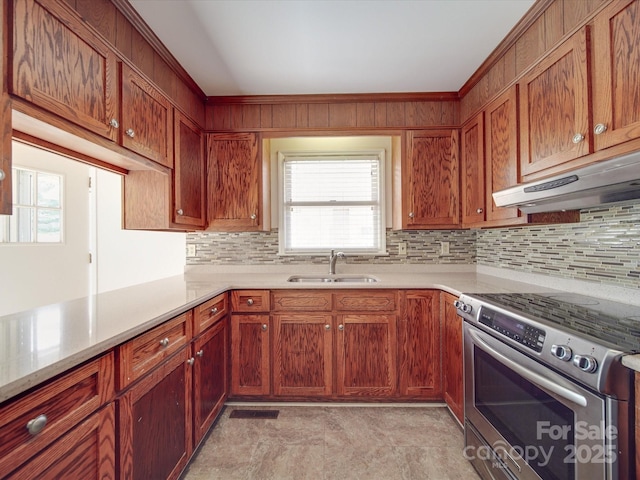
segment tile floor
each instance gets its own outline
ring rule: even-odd
[[[349,479],[370,480],[475,480],[479,478],[469,463],[462,457],[463,439],[462,430],[444,407],[368,406],[278,406],[265,407],[227,406],[213,429],[183,476],[183,480],[266,480],[305,479],[344,480]],[[242,419],[228,418],[233,408],[275,409],[280,411],[277,419]]]

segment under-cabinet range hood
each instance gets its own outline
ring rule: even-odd
[[[640,198],[640,151],[627,155],[589,165],[567,173],[536,181],[523,184],[493,193],[493,199],[498,207],[518,207],[523,213],[534,213],[581,209],[616,202]]]

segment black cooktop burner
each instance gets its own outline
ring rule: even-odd
[[[518,293],[474,294],[470,295],[529,317],[546,321],[581,334],[590,336],[596,341],[609,343],[625,353],[640,353],[640,307],[577,294],[557,292],[553,293]]]

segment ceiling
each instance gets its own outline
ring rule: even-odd
[[[437,92],[458,91],[532,5],[535,0],[128,0],[207,96]]]

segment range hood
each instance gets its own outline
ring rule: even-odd
[[[493,199],[498,207],[518,207],[523,213],[533,213],[580,209],[592,207],[610,203],[640,198],[640,151],[631,154],[597,163],[563,174],[541,180],[523,184],[493,193]]]

